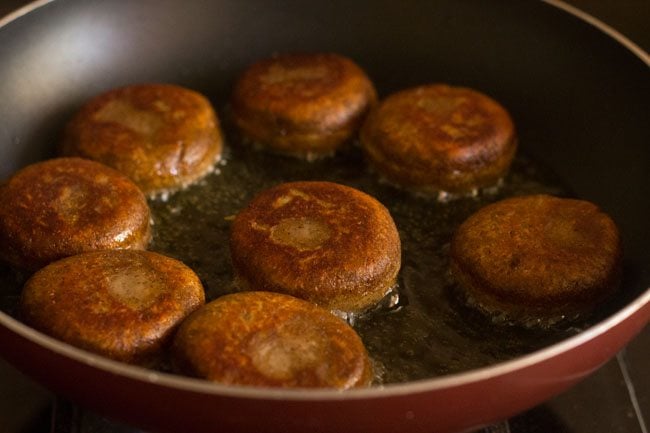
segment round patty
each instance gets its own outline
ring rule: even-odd
[[[622,251],[620,236],[615,223],[595,205],[587,201],[559,198],[546,195],[534,195],[507,199],[482,208],[463,223],[454,234],[451,244],[451,270],[467,299],[474,305],[491,315],[524,324],[546,324],[587,314],[597,305],[615,291],[620,280]]]
[[[222,138],[217,117],[209,101],[199,93],[179,86],[166,84],[138,84],[111,90],[93,98],[84,105],[66,127],[62,149],[63,155],[74,155],[98,161],[117,169],[129,177],[149,196],[176,190],[188,185],[209,173],[220,158],[222,149]]]
[[[433,84],[413,88],[394,93],[381,102],[369,115],[361,130],[361,142],[367,156],[375,168],[390,181],[415,191],[430,194],[445,193],[466,194],[475,192],[479,188],[493,186],[505,175],[515,154],[517,143],[513,123],[508,113],[500,104],[483,94],[471,89],[440,84]]]
[[[371,365],[366,351],[359,337],[349,325],[329,312],[311,303],[282,294],[266,292],[242,292],[221,297],[193,313],[181,326],[175,337],[173,348],[173,358],[176,366],[181,372],[220,383],[270,387],[333,388],[344,389],[368,385],[372,378]]]
[[[78,158],[59,158],[30,165],[15,173],[0,189],[0,256],[15,267],[30,270],[35,270],[57,259],[87,251],[121,248],[126,249],[145,249],[150,239],[150,211],[144,195],[136,185],[122,174],[99,163]]]
[[[401,249],[399,235],[388,210],[374,198],[360,191],[340,184],[313,181],[285,183],[264,191],[254,198],[236,217],[232,225],[230,247],[233,265],[240,285],[247,289],[281,292],[311,301],[325,308],[347,312],[361,311],[377,303],[393,286],[400,267]]]
[[[154,364],[162,359],[163,352],[174,330],[187,315],[205,303],[204,290],[198,278],[192,270],[177,260],[148,251],[109,250],[82,254],[57,261],[40,270],[29,279],[24,288],[21,300],[21,313],[27,323],[43,332],[72,345],[120,361],[145,365]]]
[[[355,134],[370,106],[376,102],[376,92],[370,80],[360,67],[348,58],[333,53],[316,53],[312,54],[283,54],[259,61],[246,69],[237,81],[232,94],[232,108],[233,120],[247,138],[263,147],[279,152],[309,159],[332,154]]]

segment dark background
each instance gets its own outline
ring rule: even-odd
[[[650,329],[646,328],[618,357],[607,364],[595,374],[568,392],[509,421],[508,430],[513,433],[610,433],[643,433],[647,431],[650,414],[650,334]],[[30,433],[49,430],[47,419],[53,399],[50,393],[30,381],[0,359],[0,433]],[[650,0],[571,0],[566,2],[596,17],[621,33],[647,52],[650,48]],[[57,413],[76,418],[76,423],[91,426],[93,431],[128,431],[122,426],[116,425],[93,414],[84,414],[69,406],[58,409]],[[29,2],[22,0],[0,0],[0,18]],[[53,430],[57,433],[71,431],[65,425],[59,425]],[[639,411],[645,416],[645,430],[640,426]]]

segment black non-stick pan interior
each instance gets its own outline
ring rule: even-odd
[[[337,51],[352,57],[367,70],[383,96],[395,90],[422,83],[443,82],[474,87],[493,96],[510,109],[519,131],[521,151],[549,166],[570,185],[577,196],[594,201],[612,215],[623,229],[626,254],[626,285],[637,293],[648,285],[650,256],[648,216],[650,212],[650,157],[647,102],[650,95],[647,68],[639,67],[641,62],[604,33],[594,32],[590,25],[545,4],[526,2],[439,1],[396,4],[390,1],[364,2],[237,1],[149,2],[71,1],[53,1],[0,29],[0,101],[0,145],[2,149],[0,176],[5,177],[25,164],[53,155],[63,124],[85,99],[103,90],[133,82],[172,82],[194,88],[206,94],[220,108],[226,104],[234,77],[250,62],[278,51]]]
[[[563,186],[564,193],[597,202],[621,226],[625,247],[624,289],[616,305],[622,307],[650,285],[650,249],[646,248],[650,233],[650,156],[647,107],[650,87],[642,60],[625,51],[618,43],[574,17],[543,3],[521,2],[440,1],[396,4],[388,1],[369,2],[231,1],[148,1],[119,3],[99,1],[53,1],[0,29],[0,150],[0,178],[31,162],[54,156],[63,125],[84,100],[100,92],[121,85],[142,82],[170,82],[193,88],[207,95],[223,117],[227,119],[227,103],[234,78],[245,66],[272,53],[292,51],[336,51],[355,59],[371,76],[382,96],[413,85],[442,82],[476,88],[494,97],[510,110],[517,126],[521,154],[553,173]]]

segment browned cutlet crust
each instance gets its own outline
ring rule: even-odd
[[[244,385],[270,387],[330,388],[343,389],[366,386],[371,382],[373,373],[368,355],[359,337],[349,325],[326,310],[308,302],[282,294],[267,292],[242,292],[221,297],[193,313],[181,326],[175,337],[172,352],[175,366],[183,373],[230,385]]]
[[[99,163],[78,158],[59,158],[30,165],[15,173],[0,189],[0,257],[15,267],[30,270],[35,270],[57,259],[87,251],[121,248],[126,249],[146,249],[150,239],[150,211],[144,195],[136,185],[121,173]]]
[[[236,83],[231,100],[233,120],[247,138],[261,146],[283,153],[305,158],[312,158],[331,154],[355,134],[369,109],[378,99],[373,85],[363,70],[348,58],[332,53],[281,54],[258,62],[245,70]]]
[[[374,198],[358,190],[334,183],[313,181],[285,183],[262,192],[236,216],[231,229],[230,249],[236,276],[244,289],[281,292],[311,301],[325,308],[347,312],[361,311],[377,303],[394,284],[400,266],[401,250],[399,235],[388,210]]]
[[[611,218],[590,202],[543,195],[534,195],[507,199],[482,208],[463,223],[454,234],[451,244],[451,270],[461,289],[472,303],[489,314],[503,317],[514,322],[546,324],[587,314],[617,289],[621,272],[622,249],[619,231]]]
[[[155,364],[162,359],[165,348],[171,341],[172,333],[186,316],[205,303],[203,288],[198,278],[192,270],[177,260],[153,252],[126,250],[108,250],[77,255],[55,262],[37,272],[25,285],[21,300],[21,315],[28,324],[41,331],[74,346],[123,362],[145,365]]]
[[[371,111],[360,132],[361,143],[368,158],[380,173],[393,182],[418,192],[435,193],[442,191],[453,193],[469,193],[476,189],[495,185],[507,172],[515,154],[517,143],[513,122],[505,109],[494,100],[472,89],[441,84],[433,84],[408,89],[392,94]]]
[[[61,149],[64,155],[73,155],[95,160],[119,170],[130,178],[149,196],[176,190],[188,185],[209,173],[220,158],[222,149],[222,137],[217,116],[208,99],[196,92],[179,86],[166,84],[138,84],[112,90],[97,96],[86,103],[67,125]]]

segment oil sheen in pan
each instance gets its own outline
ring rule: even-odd
[[[381,182],[369,170],[357,146],[330,159],[308,162],[262,152],[231,142],[219,167],[200,182],[166,198],[150,201],[154,222],[154,240],[150,249],[177,258],[195,270],[204,284],[208,301],[233,290],[233,278],[228,245],[230,220],[259,191],[282,182],[300,180],[325,180],[342,183],[367,192],[387,206],[397,225],[402,243],[402,267],[398,280],[399,303],[389,308],[378,308],[354,320],[354,326],[361,336],[376,366],[376,383],[404,382],[472,369],[525,354],[579,332],[579,327],[541,331],[524,330],[495,324],[457,302],[452,295],[447,256],[449,241],[456,227],[481,206],[508,196],[535,193],[567,195],[568,191],[551,173],[521,155],[516,158],[509,174],[497,192],[445,202],[415,196]],[[13,315],[24,278],[0,264],[0,308]]]

